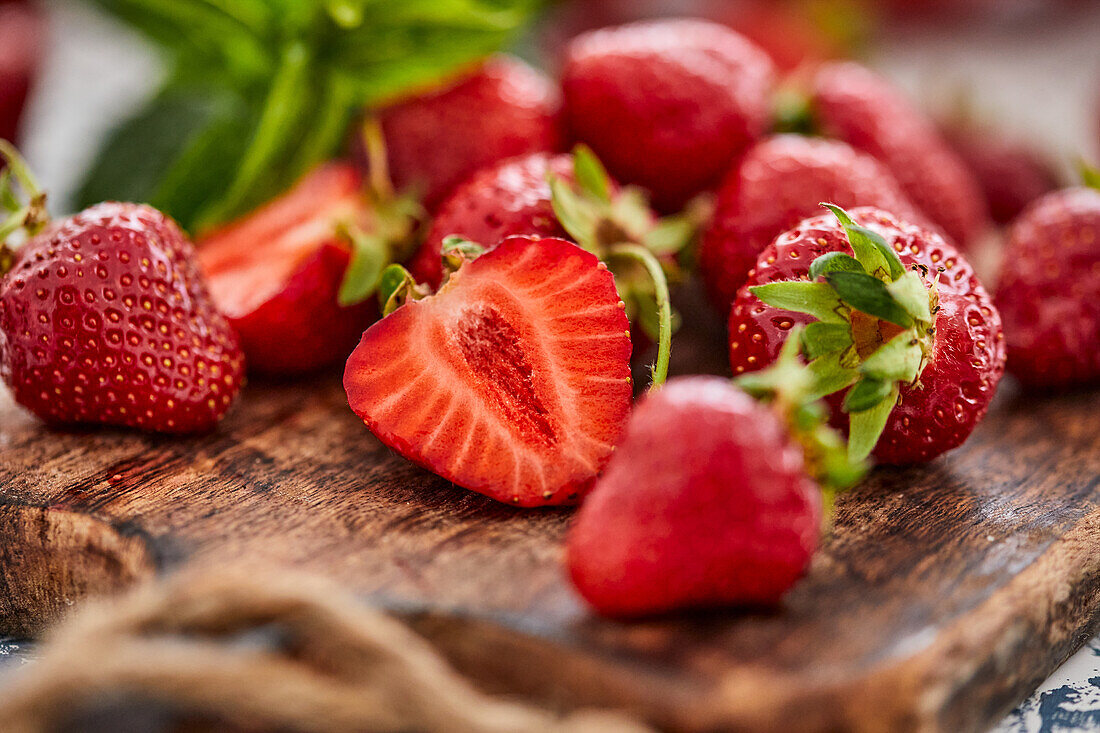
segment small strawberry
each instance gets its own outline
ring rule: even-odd
[[[38,71],[41,54],[41,47],[45,40],[44,22],[41,11],[35,6],[27,2],[0,2],[0,139],[16,140],[19,126],[27,97]]]
[[[5,245],[0,251],[0,373],[19,403],[50,424],[86,423],[125,426],[171,434],[211,431],[229,407],[243,380],[244,361],[235,334],[213,305],[199,271],[192,245],[172,220],[148,206],[105,202],[44,228],[44,197],[12,147],[0,140],[0,148],[12,174],[4,180],[5,188],[14,176],[32,201],[16,211],[0,230],[0,244],[8,240],[16,229],[25,228],[30,238],[14,253]],[[0,197],[6,204],[16,203],[10,187]]]
[[[842,207],[875,206],[908,220],[923,219],[902,191],[893,175],[877,160],[841,142],[794,135],[779,135],[767,139],[752,147],[730,172],[719,190],[713,219],[704,235],[699,257],[700,272],[715,308],[726,315],[740,287],[748,277],[761,251],[777,236],[820,210],[820,201],[831,201]]]
[[[381,201],[372,206],[364,193],[362,177],[352,165],[338,162],[325,165],[310,173],[290,191],[242,219],[204,237],[199,243],[199,258],[215,302],[239,334],[252,371],[281,375],[302,374],[345,359],[367,326],[378,314],[370,296],[384,266],[397,255],[391,252],[393,245],[409,235],[409,224],[396,215],[384,220]],[[367,266],[348,269],[353,253],[362,255],[356,259]]]
[[[520,60],[505,55],[489,59],[476,71],[446,87],[399,101],[373,113],[381,124],[394,185],[400,191],[416,190],[422,195],[424,205],[431,211],[457,185],[479,169],[503,159],[531,152],[555,150],[560,144],[559,117],[560,93],[548,78]]]
[[[710,0],[701,7],[704,16],[727,25],[761,47],[773,60],[781,71],[788,72],[809,68],[828,60],[850,57],[869,30],[865,9],[855,3],[838,0],[802,2],[777,2],[773,0],[754,0],[747,2],[731,3],[727,0]]]
[[[502,162],[479,172],[455,190],[441,206],[420,249],[409,264],[415,279],[437,288],[442,278],[441,252],[448,237],[455,236],[488,244],[512,235],[530,235],[546,237],[568,237],[606,261],[612,269],[631,322],[639,324],[646,336],[660,343],[664,283],[654,284],[653,274],[663,266],[670,278],[680,277],[675,257],[693,240],[697,226],[695,211],[658,220],[637,188],[620,188],[588,148],[579,144],[572,155],[536,153]],[[646,257],[648,261],[640,264],[638,255]]]
[[[956,124],[943,127],[945,137],[956,153],[966,165],[981,188],[992,219],[999,224],[1007,224],[1017,217],[1029,203],[1058,188],[1059,175],[1049,161],[1030,145],[1009,138],[993,128]]]
[[[743,37],[722,25],[697,20],[678,19],[641,22],[587,33],[576,38],[568,49],[562,80],[567,124],[574,138],[589,145],[619,180],[648,189],[661,210],[678,210],[693,196],[717,184],[735,158],[766,131],[770,118],[770,97],[775,75],[774,66],[766,54]]]
[[[985,230],[989,224],[981,189],[965,165],[943,139],[933,123],[910,103],[893,85],[859,64],[848,62],[834,62],[822,66],[814,77],[811,104],[815,123],[826,136],[838,138],[882,161],[893,173],[912,202],[945,231],[960,248],[969,247]]]
[[[382,442],[410,460],[459,485],[515,505],[532,506],[572,503],[586,492],[618,442],[632,406],[629,325],[610,272],[595,256],[564,240],[514,236],[456,270],[437,294],[405,303],[368,329],[347,363],[344,380],[350,406]]]
[[[1004,317],[1009,371],[1027,385],[1042,388],[1063,388],[1100,383],[1100,189],[1100,174],[1091,174],[1086,179],[1092,186],[1073,188],[1051,193],[1034,202],[1012,225],[996,301]]]
[[[761,254],[753,275],[739,293],[729,317],[730,357],[735,374],[754,371],[772,363],[794,324],[809,322],[801,342],[819,386],[813,396],[847,392],[830,398],[835,423],[849,425],[849,450],[855,459],[873,452],[880,462],[898,464],[926,461],[963,443],[986,411],[1004,369],[1004,342],[999,313],[967,261],[939,235],[874,208],[854,209],[851,215],[832,205],[833,214],[807,219],[780,237]]]
[[[793,340],[775,369],[740,380],[741,389],[718,377],[680,377],[645,397],[629,421],[625,438],[578,513],[567,541],[566,563],[575,587],[595,610],[609,616],[635,616],[688,608],[734,605],[774,605],[805,572],[817,546],[833,489],[856,482],[864,467],[846,462],[841,438],[824,425],[826,411],[793,398],[811,387],[810,375],[797,361],[797,340]]]

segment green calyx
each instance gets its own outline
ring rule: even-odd
[[[792,436],[802,446],[807,473],[814,478],[822,489],[825,498],[827,518],[836,491],[852,486],[865,475],[869,467],[866,457],[854,457],[846,450],[841,436],[828,425],[828,412],[816,397],[816,374],[799,359],[798,351],[805,331],[797,327],[785,343],[776,362],[766,370],[745,374],[734,380],[737,385],[759,401],[772,406],[785,422]]]
[[[854,255],[834,251],[820,256],[811,265],[807,280],[776,282],[750,288],[755,297],[774,307],[810,315],[817,319],[803,330],[798,338],[814,382],[809,397],[814,399],[846,389],[843,409],[849,413],[849,458],[855,462],[866,458],[874,448],[897,401],[903,384],[916,384],[928,360],[934,340],[934,318],[938,308],[937,290],[925,284],[923,268],[906,269],[896,253],[878,233],[856,224],[843,209],[826,203],[847,233]]]
[[[14,265],[15,248],[41,231],[50,222],[46,206],[46,195],[39,187],[31,171],[15,147],[6,140],[0,139],[0,159],[7,165],[0,173],[0,209],[3,217],[0,221],[0,276],[5,275]]]
[[[369,229],[355,221],[337,221],[337,233],[350,247],[350,258],[338,295],[340,305],[346,307],[363,302],[379,291],[383,273],[391,263],[404,261],[412,252],[427,216],[417,197],[411,194],[399,195],[395,193],[389,174],[385,143],[380,125],[373,119],[368,119],[363,127],[362,136],[369,163],[369,174],[365,199],[371,213]]]
[[[1096,190],[1100,190],[1100,168],[1091,165],[1083,159],[1079,159],[1078,164],[1079,174],[1083,184],[1087,187]]]
[[[554,212],[560,224],[578,245],[604,260],[613,274],[629,319],[658,344],[658,357],[652,371],[652,387],[658,387],[665,381],[671,346],[671,337],[678,323],[678,315],[670,307],[669,282],[680,282],[684,275],[681,260],[689,251],[707,215],[703,205],[691,206],[682,213],[660,219],[655,219],[643,191],[629,186],[617,190],[605,168],[590,148],[582,144],[575,147],[573,153],[573,182],[552,174],[549,178]]]

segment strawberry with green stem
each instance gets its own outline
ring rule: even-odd
[[[243,381],[244,360],[235,333],[210,299],[190,243],[175,222],[149,206],[111,202],[98,204],[63,220],[47,223],[44,195],[12,146],[0,139],[0,154],[9,164],[0,178],[0,204],[11,213],[0,227],[0,376],[9,386],[16,401],[48,423],[58,425],[85,424],[115,425],[168,433],[192,433],[210,431],[229,408]],[[23,204],[15,193],[16,182],[29,200]],[[14,235],[22,230],[25,238],[18,244]]]
[[[511,234],[569,238],[607,262],[613,271],[629,317],[640,330],[659,344],[658,372],[663,374],[669,351],[674,315],[668,303],[668,279],[675,281],[682,275],[677,258],[694,238],[703,213],[692,208],[683,214],[659,219],[650,211],[644,194],[632,187],[618,187],[589,148],[577,145],[572,156],[538,153],[505,161],[475,174],[441,205],[425,239],[409,265],[413,278],[434,288],[442,282],[441,253],[448,238],[454,236],[491,246]]]
[[[809,399],[815,379],[798,357],[799,334],[796,328],[773,367],[729,382],[717,377],[679,377],[646,396],[632,415],[623,441],[577,515],[567,541],[566,563],[575,587],[595,610],[609,616],[636,616],[690,608],[736,605],[773,605],[804,574],[831,515],[833,492],[856,483],[866,471],[865,462],[849,460],[841,437],[827,425],[828,410]]]
[[[801,341],[817,384],[815,395],[829,396],[836,424],[848,424],[850,454],[857,459],[873,452],[882,463],[923,462],[963,443],[986,411],[1004,369],[1004,342],[999,314],[967,261],[937,234],[873,208],[858,208],[850,213],[831,205],[832,214],[808,219],[781,236],[761,254],[753,275],[737,296],[729,320],[731,363],[736,374],[757,370],[772,362],[796,323],[808,324]]]

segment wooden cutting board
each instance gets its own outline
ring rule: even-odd
[[[215,435],[183,440],[118,431],[54,432],[0,397],[0,632],[31,634],[88,594],[103,594],[194,560],[227,563],[277,561],[332,576],[401,614],[488,689],[522,694],[560,706],[591,704],[623,707],[665,727],[680,730],[824,731],[982,730],[1020,700],[1100,626],[1100,393],[1025,400],[1004,389],[992,413],[965,447],[925,467],[880,470],[838,502],[835,527],[808,574],[778,610],[682,615],[626,624],[592,617],[574,596],[561,568],[561,544],[571,513],[566,510],[517,510],[454,487],[389,453],[351,414],[336,378],[294,384],[253,384]],[[681,344],[678,355],[698,368],[702,352]]]

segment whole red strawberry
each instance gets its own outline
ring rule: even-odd
[[[847,214],[842,210],[803,221],[763,251],[752,276],[739,293],[729,317],[730,357],[735,375],[770,365],[795,324],[811,322],[803,337],[803,348],[819,381],[818,394],[831,396],[835,423],[849,425],[850,449],[857,458],[872,451],[880,462],[899,464],[926,461],[963,443],[986,411],[1004,369],[1004,345],[1000,315],[967,261],[939,235],[874,208],[859,208]]]
[[[457,484],[510,504],[532,506],[572,503],[585,493],[620,439],[632,404],[629,326],[611,274],[595,256],[564,240],[512,237],[457,270],[437,294],[402,305],[368,329],[348,361],[344,378],[350,406],[382,442],[412,461]]]
[[[489,59],[475,72],[442,89],[421,94],[376,111],[384,134],[390,174],[398,190],[419,189],[426,207],[433,209],[457,185],[479,169],[503,159],[531,152],[557,149],[560,143],[559,121],[560,95],[554,84],[544,75],[517,59],[504,55]]]
[[[1049,194],[1029,206],[1011,228],[996,300],[1004,318],[1009,371],[1027,385],[1044,388],[1063,388],[1100,383],[1100,191],[1081,186]]]
[[[842,207],[875,206],[909,220],[924,219],[901,190],[893,175],[877,160],[841,142],[795,135],[778,135],[754,145],[727,176],[719,191],[713,219],[704,235],[699,257],[699,269],[712,301],[721,313],[726,314],[740,287],[748,277],[761,251],[776,237],[802,220],[820,211],[820,201],[831,201]]]
[[[702,606],[775,604],[807,568],[820,536],[824,506],[831,507],[833,490],[854,484],[863,475],[865,465],[849,462],[840,437],[825,425],[826,411],[806,398],[814,377],[797,359],[797,340],[790,342],[773,368],[739,379],[737,387],[717,377],[679,377],[646,397],[630,419],[624,441],[579,512],[567,542],[567,564],[575,586],[594,609],[606,615],[629,616]]]
[[[912,202],[945,231],[959,247],[966,248],[988,228],[988,217],[980,187],[964,164],[943,139],[933,123],[918,110],[890,83],[859,64],[845,62],[824,64],[814,77],[812,103],[816,123],[824,134],[838,138],[882,161],[893,173]]]
[[[103,203],[56,223],[30,239],[10,257],[0,257],[0,271],[7,271],[0,283],[0,373],[19,403],[51,425],[86,423],[124,426],[169,433],[209,432],[228,409],[243,381],[244,361],[234,332],[212,303],[196,262],[192,245],[172,220],[149,206],[121,203]],[[29,222],[38,215],[32,211],[42,199],[34,194],[31,206],[14,215]],[[30,188],[21,162],[9,152],[9,165]]]
[[[991,216],[997,224],[1007,224],[1017,217],[1029,203],[1058,188],[1059,176],[1047,159],[1031,146],[1004,136],[995,129],[974,127],[963,125],[954,125],[945,127],[945,137],[979,183]]]
[[[774,81],[774,66],[766,54],[743,37],[724,26],[703,21],[679,19],[635,23],[588,33],[577,37],[569,47],[563,75],[566,120],[574,138],[589,145],[619,180],[649,189],[658,208],[677,210],[692,196],[717,184],[734,159],[766,131],[770,118],[770,97]]]
[[[571,155],[537,152],[516,158],[508,159],[482,169],[455,189],[449,197],[439,206],[426,237],[409,264],[409,269],[417,280],[438,289],[444,272],[441,257],[444,239],[453,235],[483,243],[495,243],[515,234],[567,238],[567,232],[559,222],[553,208],[549,175],[553,174],[570,181],[573,175],[573,160]]]
[[[41,12],[28,2],[0,2],[0,139],[16,140],[20,121],[28,94],[36,76],[41,55],[41,47],[45,38],[44,24]]]
[[[346,358],[378,311],[373,299],[342,306],[339,292],[346,277],[352,249],[352,231],[370,232],[375,224],[362,188],[362,177],[352,165],[332,162],[311,172],[291,191],[244,218],[199,240],[199,257],[215,303],[238,333],[251,370],[269,374],[290,375],[308,372]]]

